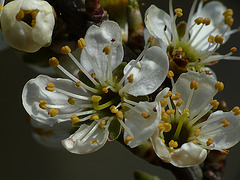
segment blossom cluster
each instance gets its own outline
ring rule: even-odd
[[[222,59],[228,58],[237,50],[234,46],[227,55],[216,55],[216,50],[231,37],[229,36],[239,30],[230,30],[233,23],[233,11],[224,7],[220,2],[214,1],[204,4],[202,0],[198,5],[196,13],[197,0],[194,0],[187,23],[181,22],[176,26],[176,19],[183,15],[182,9],[178,8],[173,11],[172,0],[169,0],[169,14],[153,5],[148,8],[145,14],[146,36],[146,45],[138,57],[128,62],[124,62],[124,52],[122,30],[116,22],[107,20],[98,25],[93,25],[89,27],[84,38],[78,40],[77,45],[81,52],[80,59],[76,58],[69,46],[62,46],[61,51],[63,57],[68,57],[78,69],[77,75],[63,66],[58,58],[52,56],[49,60],[49,65],[60,70],[66,78],[53,78],[46,75],[40,75],[28,81],[24,87],[22,94],[22,103],[27,112],[31,117],[32,124],[36,128],[35,137],[41,142],[50,146],[56,146],[57,142],[61,141],[62,145],[69,151],[76,154],[85,154],[94,152],[101,148],[107,141],[121,140],[132,149],[147,141],[151,142],[154,150],[159,158],[178,167],[185,167],[192,166],[202,163],[210,150],[217,150],[226,153],[228,149],[240,141],[240,109],[238,105],[228,112],[224,112],[218,108],[219,102],[212,98],[224,89],[224,84],[217,79],[213,72],[205,66]],[[6,4],[1,12],[1,26],[5,41],[14,48],[28,52],[34,52],[38,50],[51,40],[52,33],[54,26],[54,11],[49,4],[41,0],[16,0]],[[26,22],[25,16],[31,16],[31,23]],[[154,94],[158,94],[149,100]]]

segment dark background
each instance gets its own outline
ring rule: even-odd
[[[38,73],[29,68],[16,54],[12,49],[8,48],[0,53],[1,67],[0,65],[1,99],[1,116],[0,135],[1,139],[0,154],[0,161],[1,165],[0,176],[10,180],[20,179],[31,180],[55,180],[53,179],[63,180],[67,179],[72,180],[92,180],[99,179],[103,180],[110,179],[118,180],[129,179],[133,179],[133,172],[135,169],[142,170],[154,175],[157,175],[163,179],[174,179],[173,175],[168,171],[156,166],[151,165],[137,157],[133,155],[121,145],[116,142],[109,142],[102,148],[98,151],[94,153],[86,155],[78,155],[72,154],[63,149],[53,149],[45,147],[37,143],[32,137],[32,128],[27,122],[27,115],[21,103],[21,95],[24,84],[30,79],[36,77]],[[217,95],[218,100],[225,99],[228,103],[230,108],[240,104],[240,69],[240,62],[234,61],[224,60],[212,67],[216,73],[219,80],[225,83],[225,90]],[[239,180],[240,160],[239,152],[240,148],[240,144],[230,149],[224,175],[224,179]],[[240,15],[239,8],[240,2],[237,0],[221,0],[225,5],[234,9],[234,19],[235,17],[234,27],[237,28],[240,23]],[[235,45],[240,50],[239,42],[240,38],[240,33],[231,36],[230,40],[218,50],[221,54],[228,53],[230,48]],[[185,19],[190,9],[192,0],[173,0],[174,8],[179,7],[183,8]],[[151,1],[139,1],[146,3],[142,8],[143,12],[153,3],[168,12],[168,0],[153,0]],[[236,52],[235,55],[240,56],[240,52]]]

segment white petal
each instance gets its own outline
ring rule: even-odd
[[[133,74],[133,82],[129,88],[126,92],[130,94],[135,96],[142,95],[146,95],[151,93],[155,91],[162,83],[165,79],[168,71],[169,69],[169,61],[167,56],[165,52],[160,48],[156,46],[155,46],[148,49],[147,50],[141,61],[134,67],[130,73],[131,74]],[[129,63],[128,63],[124,69],[124,75],[134,64],[135,60],[133,60]]]
[[[167,44],[168,44],[168,42],[164,32],[165,26],[167,27],[166,31],[165,31],[169,40],[171,40],[171,19],[169,15],[165,12],[154,5],[151,5],[147,10],[145,14],[145,22],[146,26],[148,29],[149,33],[153,35],[155,38],[159,38],[160,39]]]
[[[45,88],[49,82],[55,83],[55,87],[74,93],[78,95],[89,96],[85,91],[81,88],[76,87],[75,84],[71,80],[58,78],[59,79],[55,79],[44,75],[39,75],[38,77],[27,82],[23,89],[22,97],[23,105],[26,110],[31,117],[37,121],[46,124],[51,125],[57,122],[66,121],[66,120],[70,120],[71,115],[80,110],[79,107],[77,107],[73,105],[67,108],[63,109],[59,109],[59,114],[63,115],[65,114],[69,114],[69,117],[60,117],[57,115],[53,117],[50,117],[47,110],[44,110],[39,107],[40,100],[45,100],[48,104],[59,105],[69,105],[68,100],[69,96],[67,96],[55,91],[51,92],[46,90]]]
[[[74,130],[74,128],[70,122],[67,122],[57,123],[52,126],[49,126],[39,122],[32,119],[31,118],[31,123],[34,128],[34,130],[33,137],[41,144],[48,147],[61,148],[62,148],[62,146],[61,141],[66,138],[70,135],[70,132]]]
[[[154,150],[158,157],[162,159],[162,160],[169,161],[170,155],[170,154],[164,143],[162,141],[159,136],[159,129],[157,128],[154,133],[150,139],[152,143],[153,147]]]
[[[210,129],[215,126],[221,124],[222,119],[225,119],[232,124],[226,127],[222,127],[207,133],[201,134],[200,132],[200,137],[199,135],[198,139],[203,142],[207,142],[208,138],[213,138],[214,149],[221,150],[227,149],[233,146],[240,141],[240,116],[234,116],[234,112],[227,112],[217,111],[213,113],[212,113],[207,120],[207,122],[201,129],[201,131]]]
[[[104,78],[108,68],[108,56],[112,57],[111,58],[111,62],[112,70],[113,70],[122,62],[124,53],[123,51],[122,42],[122,35],[121,30],[117,23],[116,23],[112,21],[106,21],[102,23],[100,27],[93,25],[88,29],[86,33],[85,40],[87,44],[86,49],[90,56],[91,60],[90,60],[85,50],[83,50],[80,58],[81,62],[86,69],[90,72],[94,72],[95,73],[97,78]],[[108,45],[112,46],[111,47],[111,51],[109,55],[105,55],[105,53],[103,53],[103,49]],[[110,41],[114,38],[115,38],[115,42]],[[93,64],[90,62],[92,60]]]
[[[134,140],[131,141],[127,144],[132,148],[133,148],[143,143],[151,137],[158,125],[159,120],[160,112],[154,112],[153,109],[154,108],[158,109],[157,104],[157,103],[142,102],[138,102],[140,103],[133,108],[125,113],[125,122],[126,126],[130,129],[134,136]],[[145,119],[141,114],[143,112],[149,113],[150,117]],[[125,130],[124,135],[124,139],[128,136],[127,132]],[[135,111],[137,110],[138,112]]]
[[[69,151],[72,153],[79,154],[86,154],[94,152],[101,148],[106,142],[107,140],[107,138],[104,139],[104,141],[102,141],[104,137],[104,130],[97,128],[93,134],[85,141],[84,142],[79,139],[76,139],[77,136],[82,133],[85,129],[89,127],[88,125],[84,124],[80,126],[80,127],[75,133],[68,138],[62,141],[63,146]],[[97,139],[98,143],[90,144],[89,141],[93,141]],[[73,142],[74,140],[75,142],[75,143]],[[108,134],[108,131],[107,132]]]
[[[200,17],[205,18],[209,18],[212,20],[211,21],[210,25],[206,26],[204,26],[202,30],[200,32],[197,37],[197,40],[192,43],[193,47],[195,45],[197,45],[197,50],[203,50],[207,48],[209,43],[208,42],[208,37],[204,38],[205,35],[212,31],[215,27],[219,26],[211,35],[215,36],[217,35],[221,35],[226,31],[227,27],[227,26],[225,23],[220,26],[219,25],[223,20],[224,22],[224,17],[222,14],[225,10],[226,12],[226,7],[221,3],[217,1],[212,1],[208,3],[206,3],[206,4],[202,9],[195,14],[193,16],[193,21],[197,18]],[[201,25],[195,25],[191,32],[191,36],[195,36],[193,35],[196,34]],[[223,38],[224,40],[225,43],[229,37],[225,35]],[[191,22],[192,25],[194,22]],[[199,46],[199,42],[201,42],[200,44]]]
[[[187,167],[197,165],[203,162],[205,159],[207,155],[207,151],[204,149],[198,146],[193,143],[189,142],[182,145],[181,148],[178,149],[171,153],[170,162],[172,164],[175,166],[180,167]]]
[[[193,96],[189,106],[190,113],[193,114],[199,110],[198,108],[211,96],[213,96],[216,90],[215,90],[214,86],[216,82],[216,81],[213,77],[206,74],[205,72],[201,73],[190,71],[186,72],[188,73],[184,73],[180,75],[180,76],[174,85],[173,90],[174,94],[175,93],[177,92],[181,94],[181,99],[182,99],[184,103],[179,107],[182,112],[185,108],[188,99],[191,91],[190,86],[190,85],[193,79],[199,83],[199,88],[196,90],[194,90]],[[203,111],[207,109],[210,105],[209,103],[200,111]]]

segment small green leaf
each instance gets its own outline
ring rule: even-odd
[[[111,121],[109,128],[109,140],[111,141],[115,140],[119,137],[121,130],[121,125],[117,119],[115,119]]]

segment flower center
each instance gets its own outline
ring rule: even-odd
[[[16,20],[18,21],[22,21],[29,25],[30,27],[34,27],[36,23],[36,17],[39,11],[40,10],[24,10],[20,9],[20,10],[16,16]]]

